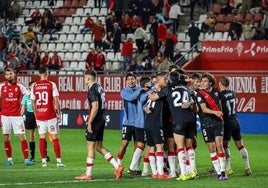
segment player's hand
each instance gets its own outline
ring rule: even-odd
[[[61,114],[57,114],[57,120],[59,124],[61,121]]]
[[[151,112],[150,107],[145,107],[144,109],[146,114],[148,114],[152,113],[152,110]]]
[[[214,115],[215,114],[217,117],[222,117],[223,115],[224,114],[220,111],[215,111]]]
[[[88,123],[87,128],[88,131],[91,135],[93,132],[91,123]]]
[[[182,103],[182,108],[185,109],[189,108],[190,107],[192,103],[188,102],[184,103]]]

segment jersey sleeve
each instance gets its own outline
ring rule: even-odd
[[[120,93],[121,97],[125,100],[128,101],[132,101],[137,100],[138,96],[140,95],[141,89],[140,87],[131,88],[127,87],[123,89],[122,89]]]
[[[99,100],[98,96],[98,92],[97,87],[94,87],[91,91],[90,89],[90,93],[89,98],[91,102],[98,101]]]
[[[58,88],[57,87],[55,83],[53,81],[52,83],[53,97],[55,97],[59,96]]]
[[[205,101],[202,95],[198,92],[197,95],[197,101],[200,106],[202,104],[205,103]]]

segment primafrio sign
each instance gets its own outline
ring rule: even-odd
[[[208,59],[209,59],[209,61],[240,61],[238,62],[245,61],[256,61],[256,59],[259,61],[268,61],[268,42],[264,41],[216,41],[218,42],[212,41],[205,41],[203,42],[202,43],[202,52],[203,58]]]

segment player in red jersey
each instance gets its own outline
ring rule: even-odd
[[[25,137],[25,129],[23,119],[21,115],[21,100],[24,94],[27,94],[28,90],[21,84],[16,82],[15,77],[14,70],[10,68],[7,68],[4,73],[4,75],[7,81],[0,84],[1,97],[2,103],[1,119],[2,125],[2,130],[4,138],[4,145],[6,154],[8,158],[6,165],[9,166],[13,165],[12,153],[12,149],[10,141],[11,128],[12,130],[13,128],[14,134],[18,135],[21,142],[21,147],[24,158],[24,162],[26,166],[34,165],[34,163],[28,159],[28,146],[27,141]]]
[[[48,132],[51,134],[53,141],[55,155],[57,159],[57,167],[65,167],[61,160],[61,150],[60,143],[58,135],[59,135],[59,127],[58,123],[61,121],[61,117],[59,99],[59,93],[56,84],[53,82],[48,80],[48,70],[46,66],[40,67],[39,72],[40,76],[40,80],[35,83],[31,92],[31,97],[33,110],[36,118],[36,121],[40,138],[39,143],[40,154],[42,159],[42,166],[45,167],[47,166],[46,153],[46,133]]]

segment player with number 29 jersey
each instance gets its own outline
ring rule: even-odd
[[[37,82],[36,83],[33,87],[32,91],[31,92],[31,100],[35,100],[36,102],[36,119],[39,120],[47,120],[52,119],[57,117],[53,98],[59,96],[59,93],[57,87],[55,83],[48,80],[41,80]]]

